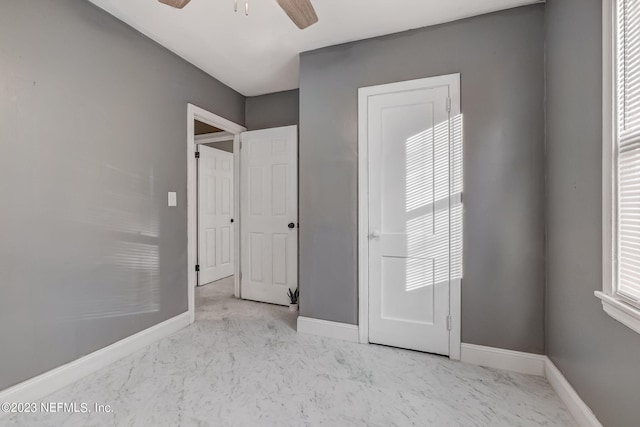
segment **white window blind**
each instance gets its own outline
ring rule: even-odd
[[[618,296],[637,306],[640,306],[640,0],[618,0],[616,30],[616,120],[617,128],[614,152],[614,160],[617,171],[616,188],[616,202],[617,208],[615,213],[616,227],[616,249],[617,273],[615,291]]]

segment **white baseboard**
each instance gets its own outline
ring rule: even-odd
[[[174,333],[190,324],[190,315],[188,311],[88,355],[4,390],[0,392],[0,402],[34,402],[112,363],[137,351],[158,340]],[[547,356],[462,343],[461,348],[461,362],[532,375],[545,376],[560,398],[565,404],[580,427],[602,427],[602,425],[559,370]],[[358,326],[298,316],[297,327],[298,333],[311,334],[359,343]]]
[[[461,347],[461,362],[526,374],[546,377],[550,384],[556,392],[580,427],[603,427],[591,410],[573,388],[560,371],[547,356],[463,343]]]
[[[597,419],[591,410],[580,397],[558,368],[557,368],[549,358],[545,356],[545,376],[560,398],[567,407],[569,411],[573,416],[579,426],[584,427],[602,427],[602,425]]]
[[[142,331],[80,358],[11,387],[0,392],[0,402],[34,402],[106,366],[147,346],[152,343],[173,333],[189,325],[191,316],[186,312]]]
[[[464,343],[461,346],[461,361],[467,363],[493,368],[507,370],[525,374],[541,376],[545,376],[545,365],[546,357],[542,355],[521,352]]]
[[[300,333],[316,335],[354,342],[359,342],[358,326],[354,325],[329,321],[305,317],[299,316],[297,322],[297,332]]]

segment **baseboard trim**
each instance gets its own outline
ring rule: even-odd
[[[174,333],[190,324],[190,316],[188,311],[165,321],[80,358],[11,387],[0,392],[0,402],[34,402],[100,369],[149,345],[158,340]]]
[[[493,368],[506,370],[530,375],[545,376],[545,363],[546,357],[541,355],[502,349],[463,343],[461,346],[461,361],[467,363]]]
[[[576,422],[581,427],[603,427],[586,403],[579,396],[561,372],[547,356],[463,343],[461,347],[461,362],[526,374],[546,377],[552,387],[566,406]]]
[[[549,358],[545,355],[545,376],[560,398],[565,404],[579,426],[584,427],[602,427],[602,425],[595,416],[587,404],[583,401],[575,390],[561,372]]]
[[[190,324],[190,313],[186,312],[71,362],[4,390],[0,392],[0,402],[31,402],[39,400],[56,391],[151,344],[156,341],[174,333]],[[545,376],[580,427],[603,427],[592,412],[561,372],[547,356],[502,349],[463,343],[461,347],[461,362],[532,375]],[[358,326],[299,316],[297,322],[297,332],[359,343]],[[1,418],[7,413],[0,413]]]
[[[297,320],[297,332],[299,333],[316,335],[354,342],[359,342],[359,337],[358,326],[354,325],[329,321],[318,319],[299,316]]]

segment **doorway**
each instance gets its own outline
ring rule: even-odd
[[[460,288],[462,273],[462,119],[460,111],[460,75],[450,75],[363,88],[359,92],[359,241],[360,341],[368,342],[444,355],[459,360],[460,346]]]
[[[233,213],[239,212],[240,200],[238,187],[240,158],[240,135],[246,128],[194,105],[187,104],[187,195],[188,271],[188,307],[191,322],[195,322],[195,287],[214,276],[210,274],[227,274],[229,270],[228,262],[224,263],[226,270],[210,269],[210,267],[219,265],[220,254],[216,252],[216,246],[228,246],[227,257],[233,259],[233,273],[234,294],[237,299],[241,297],[240,268],[240,246],[238,229],[240,225],[240,219],[235,217]],[[199,237],[199,214],[217,216],[218,210],[206,205],[203,214],[199,212],[199,199],[201,186],[206,191],[210,201],[215,202],[215,192],[220,183],[215,183],[200,185],[199,168],[201,149],[208,154],[220,152],[231,151],[232,161],[232,182],[228,183],[231,193],[232,205],[225,209],[233,214],[225,217],[229,220],[227,231],[222,231],[220,221],[224,221],[225,215],[221,215],[217,218],[203,218],[209,224],[203,224],[204,238]],[[200,268],[209,269],[206,276],[200,278]],[[209,232],[208,242],[206,234],[207,227]],[[213,169],[205,165],[203,169]]]
[[[188,299],[191,322],[195,320],[195,286],[202,285],[214,286],[217,282],[227,288],[232,279],[235,298],[280,305],[289,305],[288,292],[297,288],[297,126],[249,131],[245,128],[189,103],[188,108],[187,166],[188,172],[187,195],[188,225]]]

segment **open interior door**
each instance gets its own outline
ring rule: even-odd
[[[233,154],[203,145],[199,147],[200,158],[198,171],[199,179],[199,200],[198,213],[199,227],[198,234],[200,271],[198,275],[198,285],[203,285],[230,276],[234,274],[234,226],[233,211],[234,207],[233,198]]]
[[[241,297],[245,299],[282,305],[289,305],[288,289],[296,290],[297,286],[298,203],[297,196],[297,126],[277,128],[246,132],[241,135],[241,270]]]

